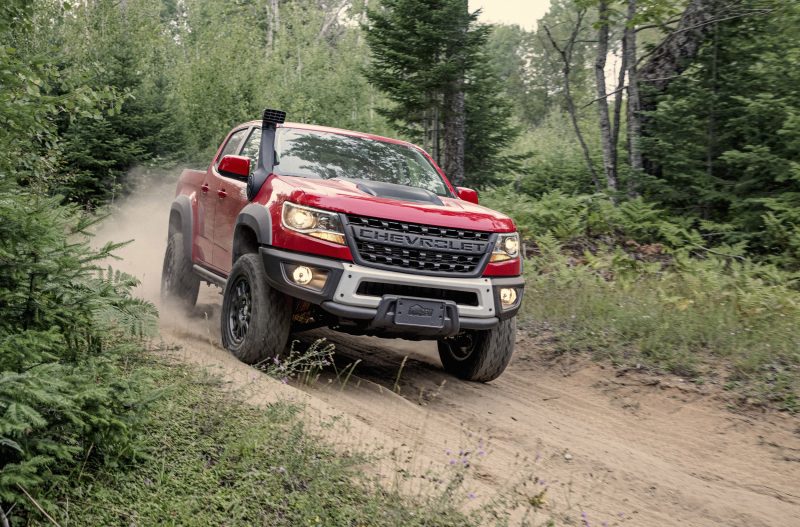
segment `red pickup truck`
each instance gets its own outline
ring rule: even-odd
[[[171,208],[161,287],[164,299],[191,308],[195,304],[201,280],[224,288],[221,322],[222,344],[246,363],[256,363],[284,353],[290,332],[325,326],[352,334],[436,340],[444,370],[466,380],[489,381],[499,376],[510,361],[515,341],[515,320],[524,288],[519,238],[512,219],[477,204],[477,192],[464,188],[454,188],[429,155],[420,148],[403,141],[340,129],[284,122],[285,112],[265,109],[262,120],[238,125],[227,135],[206,171],[183,170]]]

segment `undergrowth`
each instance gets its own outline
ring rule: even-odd
[[[146,366],[164,392],[149,413],[148,435],[142,437],[141,449],[149,453],[149,461],[115,469],[90,466],[77,475],[78,481],[65,482],[53,490],[52,501],[61,504],[56,520],[62,525],[216,525],[239,526],[261,525],[280,526],[461,526],[478,525],[477,520],[458,511],[452,500],[425,500],[423,504],[377,486],[361,474],[368,458],[336,453],[324,442],[306,430],[295,406],[281,402],[261,409],[244,403],[222,389],[215,380],[182,366],[166,365],[152,360]]]
[[[571,195],[558,191],[545,192],[535,198],[504,187],[485,192],[483,202],[511,214],[525,241],[527,289],[521,317],[535,324],[544,324],[555,329],[560,351],[588,351],[595,357],[627,366],[637,365],[680,375],[697,382],[718,382],[742,402],[775,407],[795,412],[800,410],[800,276],[795,263],[769,255],[752,255],[745,242],[723,244],[730,227],[690,217],[674,217],[639,198],[615,203],[606,195]]]
[[[667,263],[657,258],[652,260],[617,247],[571,255],[550,235],[537,239],[536,253],[526,261],[526,292],[522,316],[529,321],[548,324],[556,330],[561,350],[588,351],[596,357],[625,365],[642,365],[677,374],[699,382],[714,381],[735,392],[743,402],[766,404],[790,411],[800,411],[800,330],[800,295],[793,288],[793,278],[773,267],[754,263],[750,260],[709,254],[700,259],[685,251],[672,251]]]

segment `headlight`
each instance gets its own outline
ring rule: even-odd
[[[337,213],[307,207],[284,201],[282,211],[282,224],[285,228],[324,240],[343,245],[345,244],[344,232],[339,217]]]
[[[500,262],[510,260],[519,257],[519,237],[517,233],[506,233],[498,235],[491,258],[491,262]]]

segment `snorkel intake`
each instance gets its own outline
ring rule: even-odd
[[[275,141],[275,137],[277,125],[285,122],[286,112],[284,111],[272,109],[265,109],[263,113],[262,122],[262,132],[257,167],[249,177],[247,184],[247,196],[248,200],[253,200],[258,193],[268,177],[272,172],[276,162]]]

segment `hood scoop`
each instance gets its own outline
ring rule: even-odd
[[[432,204],[442,206],[444,205],[438,196],[434,193],[424,189],[399,184],[379,182],[359,179],[340,178],[344,181],[352,182],[361,191],[372,196],[381,198]]]

